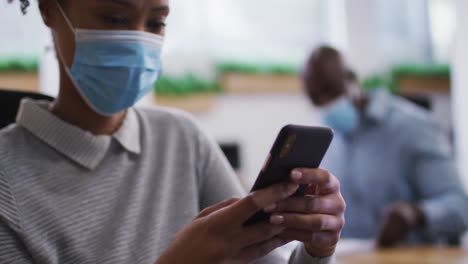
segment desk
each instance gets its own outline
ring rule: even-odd
[[[0,76],[0,88],[12,90],[26,91],[31,92],[39,92],[39,77],[37,73],[33,72],[10,72],[6,73],[1,71]]]
[[[415,264],[468,264],[468,250],[460,248],[404,248],[400,249],[380,250],[371,251],[366,253],[358,253],[338,255],[336,258],[338,264]]]

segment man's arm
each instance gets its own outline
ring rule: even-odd
[[[432,240],[458,238],[466,229],[468,225],[468,201],[461,182],[456,170],[449,142],[437,124],[427,120],[422,122],[415,122],[407,125],[405,133],[407,137],[405,154],[408,159],[410,168],[408,182],[411,186],[417,200],[413,203],[397,202],[386,209],[385,217],[378,238],[378,246],[383,247],[392,247],[403,241],[411,231],[418,230],[422,231]]]
[[[426,126],[420,126],[413,135],[413,141],[412,160],[414,168],[412,182],[420,198],[419,202],[417,205],[422,211],[424,218],[422,222],[426,231],[432,236],[445,238],[449,237],[458,236],[464,232],[468,226],[468,199],[456,169],[455,164],[449,142],[437,125],[433,124],[426,124]]]

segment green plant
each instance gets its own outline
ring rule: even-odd
[[[392,90],[393,87],[391,78],[390,78],[384,74],[374,74],[364,79],[360,82],[362,88],[366,91],[370,91],[382,88],[384,88]]]
[[[198,77],[192,74],[188,74],[180,77],[174,77],[164,76],[157,81],[154,87],[156,93],[160,95],[182,96],[197,93],[216,93],[221,91],[220,86],[215,82],[208,81]]]
[[[447,77],[449,78],[451,73],[449,64],[420,64],[410,63],[408,64],[399,64],[392,67],[391,72],[393,78],[397,78],[403,76],[413,76],[426,77],[428,76]]]
[[[272,74],[293,75],[297,75],[299,72],[299,68],[295,66],[288,64],[263,63],[235,62],[231,61],[232,62],[224,62],[218,63],[216,67],[218,74],[234,73],[255,74]]]
[[[449,65],[443,64],[424,64],[411,63],[407,64],[398,64],[393,66],[388,73],[374,74],[367,77],[362,80],[361,85],[365,91],[369,91],[381,88],[385,88],[393,92],[397,92],[399,88],[398,83],[399,78],[406,77],[435,77],[450,78],[451,73]]]
[[[10,58],[0,59],[0,73],[3,72],[36,72],[38,69],[38,60],[33,58],[13,57]]]

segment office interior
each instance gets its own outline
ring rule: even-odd
[[[343,53],[350,68],[357,73],[361,86],[368,90],[385,89],[414,103],[430,112],[443,128],[452,143],[457,166],[465,188],[468,192],[468,100],[468,16],[468,1],[464,0],[263,0],[179,0],[171,2],[171,13],[167,22],[167,34],[163,51],[164,74],[154,87],[154,91],[139,102],[140,107],[174,107],[190,113],[205,131],[218,142],[246,189],[250,189],[263,165],[271,146],[280,128],[287,124],[321,125],[316,109],[304,94],[301,74],[306,59],[313,49],[324,44],[335,47]],[[39,11],[32,7],[24,17],[16,6],[4,1],[0,3],[0,89],[39,93],[54,97],[58,94],[58,63],[50,31],[41,23]],[[350,241],[341,248],[343,256],[355,254],[361,250],[368,252],[370,245],[366,242]],[[468,239],[466,235],[459,246],[467,256]]]

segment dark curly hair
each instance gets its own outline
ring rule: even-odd
[[[19,0],[20,2],[21,8],[21,12],[22,10],[23,14],[26,14],[27,10],[27,9],[30,5],[30,1],[28,0]],[[12,0],[8,0],[9,3],[11,3],[14,1]]]

